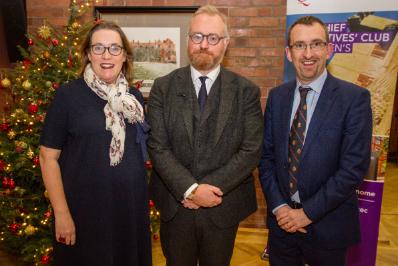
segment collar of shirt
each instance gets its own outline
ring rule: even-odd
[[[297,83],[295,93],[299,94],[299,90],[298,89],[300,86],[305,87],[311,87],[311,88],[315,93],[320,94],[323,86],[327,77],[327,70],[325,69],[321,75],[316,79],[310,83],[306,85],[302,85],[298,79],[296,83]],[[310,90],[309,94],[311,92]]]
[[[208,77],[206,80],[206,86],[207,94],[209,94],[211,88],[214,82],[217,78],[220,72],[220,65],[218,65],[215,69],[209,72],[206,76]],[[191,69],[191,76],[195,89],[197,97],[198,96],[201,85],[201,81],[200,81],[199,77],[204,76],[204,75],[197,70],[191,65],[190,67]]]

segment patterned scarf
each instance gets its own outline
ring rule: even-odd
[[[116,81],[116,84],[108,84],[100,80],[93,70],[91,64],[88,64],[85,69],[84,75],[84,79],[87,85],[101,98],[108,102],[104,108],[104,112],[106,119],[106,130],[113,132],[109,152],[111,166],[115,166],[121,162],[124,152],[124,147],[126,130],[125,119],[132,124],[137,122],[142,123],[144,120],[144,111],[139,101],[133,95],[128,92],[129,86],[127,81],[123,73],[120,73]]]

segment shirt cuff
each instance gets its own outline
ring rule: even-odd
[[[184,199],[188,199],[187,198],[192,192],[193,191],[199,186],[197,185],[199,184],[195,183],[193,184],[192,184],[184,194]]]
[[[276,211],[282,207],[285,206],[289,205],[285,203],[282,204],[276,207],[272,210],[272,212],[275,216]]]

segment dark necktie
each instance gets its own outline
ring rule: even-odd
[[[206,76],[203,76],[199,77],[199,78],[201,82],[201,85],[198,96],[198,100],[200,112],[202,112],[204,109],[206,103],[207,97],[207,93],[206,86],[205,82],[207,78]]]
[[[303,147],[304,143],[306,126],[307,110],[306,98],[308,91],[312,89],[308,87],[299,87],[300,97],[300,103],[294,117],[290,132],[289,139],[288,161],[289,165],[289,183],[290,195],[296,194],[297,190],[297,175],[299,167],[299,162]]]

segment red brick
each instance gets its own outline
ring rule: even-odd
[[[230,41],[229,47],[247,47],[249,38],[231,38]]]
[[[233,16],[244,17],[254,17],[258,15],[258,8],[230,8],[229,12],[229,16],[235,17]]]
[[[281,0],[252,0],[252,4],[254,5],[261,6],[261,5],[268,6],[277,6],[281,5]]]
[[[275,17],[281,17],[286,16],[287,10],[286,11],[286,6],[276,6],[271,9],[273,10],[272,15]]]
[[[259,17],[267,16],[271,16],[272,12],[274,8],[268,7],[264,7],[262,8],[258,8],[258,13]]]
[[[272,38],[250,38],[248,42],[248,46],[251,47],[275,47],[275,40]]]
[[[243,28],[232,28],[231,30],[230,28],[230,33],[231,37],[247,37],[256,36],[256,31],[255,29]]]
[[[243,27],[248,26],[248,22],[249,22],[248,18],[242,17],[231,17],[233,18],[229,18],[229,26],[232,27]]]
[[[208,3],[209,4],[217,6],[250,6],[251,4],[250,0],[209,0]]]
[[[227,51],[228,56],[247,56],[252,57],[256,56],[256,49],[250,48],[233,48],[229,47]]]
[[[261,18],[263,17],[257,17],[255,18],[251,18],[249,24],[251,26],[257,26],[270,27],[274,27],[279,25],[279,19],[277,18],[267,17]]]
[[[284,54],[284,49],[278,48],[262,48],[264,49],[260,49],[260,56],[283,56]]]

